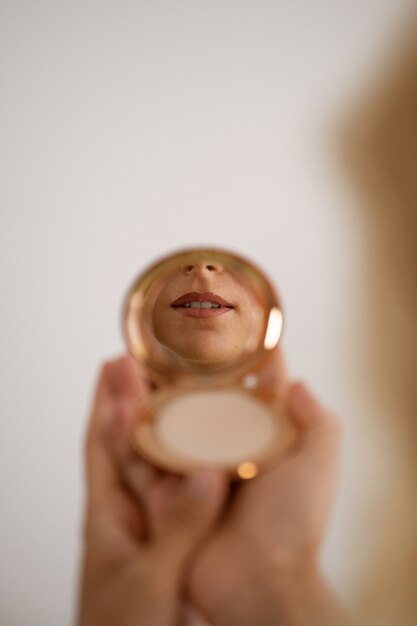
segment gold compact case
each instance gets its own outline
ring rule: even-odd
[[[234,478],[246,479],[252,478],[276,462],[294,439],[294,430],[280,409],[275,366],[283,324],[282,309],[275,291],[263,272],[252,263],[237,254],[214,248],[184,250],[164,257],[149,267],[135,280],[126,297],[123,314],[123,331],[128,349],[141,364],[149,381],[150,392],[138,400],[137,412],[130,434],[132,446],[139,454],[158,467],[180,474],[191,473],[196,467],[209,466],[225,470]]]

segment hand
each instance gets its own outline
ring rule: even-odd
[[[149,525],[143,507],[132,494],[119,470],[114,453],[114,449],[132,412],[132,405],[147,389],[130,356],[105,365],[101,373],[93,406],[86,442],[87,492],[84,557],[78,626],[136,626],[141,623],[150,626],[177,625],[181,615],[181,599],[191,557],[215,522],[221,510],[225,497],[225,481],[218,472],[201,471],[186,481],[171,477],[161,479],[156,493],[163,494],[163,519],[149,531]]]
[[[230,500],[220,525],[211,529],[212,533],[194,554],[193,569],[187,572],[189,597],[215,626],[253,625],[308,626],[338,626],[352,623],[319,573],[317,556],[325,528],[336,480],[338,461],[339,426],[334,418],[317,402],[303,385],[281,385],[281,395],[286,396],[285,411],[298,429],[299,435],[296,448],[270,472],[238,487]],[[125,437],[119,437],[118,454],[123,472],[132,491],[147,513],[149,534],[157,536],[171,507],[181,482],[179,478],[156,470],[139,459],[127,446]],[[129,415],[125,415],[124,428],[127,433]]]
[[[317,563],[318,552],[324,534],[336,483],[338,464],[339,425],[333,416],[319,404],[303,384],[298,383],[287,386],[285,409],[299,431],[297,447],[270,472],[239,486],[219,529],[213,535],[194,565],[189,583],[189,589],[192,600],[215,626],[255,624],[259,626],[275,624],[305,626],[334,626],[348,623],[348,618],[320,575]]]

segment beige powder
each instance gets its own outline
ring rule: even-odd
[[[174,453],[191,460],[212,464],[228,464],[239,463],[257,458],[273,441],[277,434],[278,425],[275,415],[271,409],[246,393],[236,390],[191,391],[170,401],[159,411],[155,426],[157,436],[162,444]]]

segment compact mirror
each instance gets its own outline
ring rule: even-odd
[[[139,404],[137,417],[131,435],[132,446],[143,456],[156,465],[180,473],[186,473],[201,465],[221,467],[235,477],[251,478],[274,461],[288,446],[293,434],[292,429],[279,410],[279,399],[263,382],[273,353],[277,348],[282,330],[282,310],[275,291],[262,271],[240,256],[216,248],[186,250],[164,257],[144,271],[135,281],[126,297],[123,319],[123,329],[128,349],[144,366],[153,389]]]

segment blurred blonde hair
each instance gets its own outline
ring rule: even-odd
[[[372,388],[384,410],[379,419],[378,428],[385,428],[401,451],[391,483],[385,485],[386,505],[375,529],[379,539],[379,548],[373,559],[371,575],[364,581],[359,604],[364,623],[375,625],[415,626],[417,622],[417,342],[417,21],[409,27],[397,51],[389,61],[362,105],[351,116],[344,142],[349,171],[360,188],[367,216],[370,283],[369,320]]]

